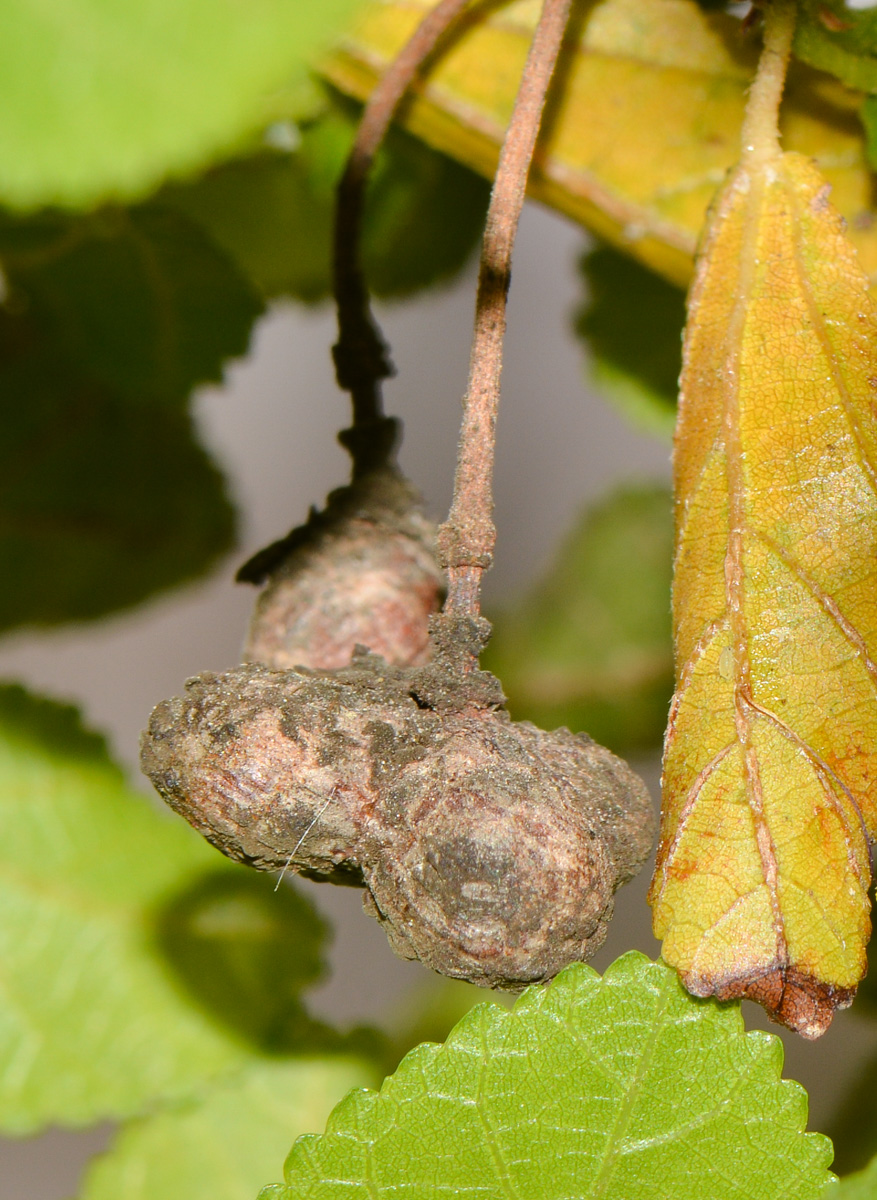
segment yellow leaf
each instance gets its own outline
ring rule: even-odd
[[[776,1019],[813,1038],[825,1030],[836,1008],[849,1004],[864,970],[869,921],[869,839],[877,832],[877,314],[856,256],[820,172],[799,153],[782,153],[774,133],[754,137],[714,208],[689,302],[675,457],[677,538],[673,603],[677,685],[666,742],[662,834],[651,897],[656,935],[664,939],[663,954],[695,995],[758,999]]]
[[[559,67],[555,98],[531,173],[530,193],[596,232],[674,282],[687,284],[707,207],[737,157],[746,96],[756,63],[758,44],[742,34],[740,22],[724,14],[704,12],[694,0],[601,0],[583,5],[578,26]],[[477,6],[403,112],[403,123],[427,142],[492,178],[539,7],[535,0],[522,0],[502,6]],[[827,76],[800,66],[790,79],[783,117],[785,147],[815,158],[833,189],[833,200],[846,219],[866,273],[877,282],[877,230],[871,206],[871,182],[858,110],[864,98]],[[364,99],[433,0],[379,0],[365,8],[357,25],[321,69],[340,89]]]

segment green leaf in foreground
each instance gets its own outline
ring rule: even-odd
[[[0,594],[0,629],[93,618],[140,602],[151,594],[201,575],[233,542],[235,520],[221,475],[195,440],[189,415],[175,409],[129,404],[79,373],[32,321],[0,314],[0,400],[5,428],[0,450],[0,577],[7,582]]]
[[[215,167],[198,181],[166,188],[162,198],[199,222],[222,245],[267,297],[287,294],[310,303],[328,296],[331,288],[331,235],[335,188],[357,127],[359,111],[353,104],[329,99],[321,117],[302,128],[299,145],[290,151],[266,150]],[[363,266],[371,289],[381,296],[401,296],[454,275],[468,260],[482,228],[490,187],[481,177],[401,131],[392,129],[374,167],[367,195],[362,240]]]
[[[422,1200],[455,1195],[497,1200],[511,1195],[542,1200],[599,1197],[603,1200],[754,1200],[808,1200],[819,1195],[827,1180],[832,1144],[819,1134],[806,1134],[806,1095],[797,1084],[781,1080],[782,1048],[778,1039],[759,1032],[745,1034],[739,1008],[695,1000],[683,990],[674,971],[632,952],[616,962],[602,978],[585,965],[568,967],[548,989],[528,989],[510,1014],[489,1003],[472,1010],[442,1046],[424,1044],[412,1051],[377,1093],[352,1093],[331,1114],[325,1135],[300,1138],[285,1164],[285,1182],[263,1190],[262,1200],[369,1200],[405,1196]]]
[[[587,732],[617,752],[659,744],[663,734],[673,682],[669,599],[673,540],[672,502],[668,488],[658,485],[620,488],[595,508],[585,512],[563,542],[549,571],[517,606],[492,616],[495,631],[482,661],[500,677],[513,715],[551,729],[560,725]]]
[[[576,331],[588,347],[590,373],[601,392],[635,427],[669,440],[675,427],[678,380],[681,369],[681,341],[685,318],[685,299],[683,291],[664,280],[630,258],[609,247],[601,247],[582,257],[581,268],[589,299],[576,318]]]
[[[0,256],[11,287],[23,294],[48,325],[57,340],[82,368],[122,396],[181,405],[196,384],[221,380],[225,360],[246,353],[253,324],[262,311],[262,301],[230,258],[195,224],[173,209],[145,205],[128,210],[114,209],[78,218],[52,213],[18,221],[7,216],[0,222]]]
[[[321,928],[300,898],[298,920],[284,920],[288,898],[274,896],[272,881],[225,863],[183,823],[161,813],[129,788],[98,737],[83,730],[73,709],[35,698],[16,686],[0,688],[0,1112],[0,1129],[21,1134],[49,1123],[78,1124],[133,1114],[159,1099],[187,1095],[220,1072],[246,1063],[262,1048],[253,1038],[252,1017],[210,1003],[220,981],[204,981],[196,995],[164,949],[161,933],[170,911],[185,922],[184,896],[204,894],[198,880],[205,881],[212,901],[197,908],[189,923],[223,944],[212,956],[201,951],[201,972],[252,955],[251,944],[267,937],[278,958],[247,984],[250,998],[258,986],[288,996],[286,958],[312,964]],[[228,906],[216,891],[219,877],[228,878]],[[243,904],[238,881],[243,875],[249,899]],[[245,944],[235,952],[229,945],[236,937]],[[286,925],[285,940],[276,925]]]
[[[877,92],[877,16],[872,7],[854,10],[842,0],[802,0],[793,47],[795,55],[811,65],[834,75],[849,87],[866,92]]]
[[[259,1062],[216,1086],[203,1097],[167,1107],[151,1117],[136,1120],[122,1130],[108,1152],[95,1161],[87,1177],[79,1200],[252,1200],[266,1180],[275,1175],[288,1150],[291,1139],[322,1127],[334,1104],[350,1089],[375,1083],[374,1071],[359,1060]]]
[[[263,122],[270,93],[303,73],[310,56],[330,39],[353,6],[353,0],[321,0],[320,4],[286,0],[188,0],[183,7],[175,0],[59,0],[36,6],[29,0],[4,0],[0,58],[0,202],[19,209],[53,205],[89,207],[104,199],[142,196],[165,176],[199,168]]]

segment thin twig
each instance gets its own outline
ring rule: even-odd
[[[367,102],[337,193],[334,235],[334,290],[338,316],[339,338],[333,350],[338,385],[352,394],[353,426],[339,437],[352,456],[354,476],[385,464],[392,455],[397,433],[397,423],[383,416],[379,381],[394,374],[387,348],[369,308],[368,292],[363,276],[359,254],[364,195],[370,167],[397,108],[411,82],[440,39],[470,0],[441,0],[426,16],[380,79]]]
[[[501,154],[493,186],[483,242],[469,374],[460,439],[453,500],[447,521],[440,527],[438,543],[442,564],[448,571],[448,593],[443,612],[446,617],[479,618],[480,589],[483,573],[491,564],[496,532],[492,517],[492,489],[496,418],[499,399],[502,353],[513,244],[523,204],[530,165],[542,117],[546,94],[559,55],[572,0],[545,0],[530,50]]]

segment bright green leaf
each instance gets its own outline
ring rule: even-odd
[[[272,880],[227,864],[181,822],[159,812],[129,788],[98,737],[83,730],[73,709],[32,697],[19,687],[0,688],[0,1128],[20,1134],[48,1123],[79,1124],[136,1113],[157,1099],[185,1095],[222,1071],[245,1064],[263,1047],[252,1036],[267,1031],[247,1013],[236,1016],[229,1001],[215,1003],[221,980],[205,977],[196,993],[167,952],[167,922],[171,913],[191,937],[220,942],[212,954],[202,946],[197,958],[201,972],[224,971],[231,960],[244,965],[230,973],[232,990],[243,1000],[257,995],[257,984],[290,1000],[289,974],[302,981],[315,973],[315,942],[322,930],[303,900],[274,892]],[[250,977],[242,988],[242,970]]]
[[[794,44],[795,55],[815,67],[833,74],[849,87],[867,92],[877,91],[877,15],[873,8],[855,9],[848,7],[844,0],[802,0]]]
[[[298,146],[287,152],[267,150],[217,166],[195,183],[167,187],[162,198],[202,224],[268,297],[286,293],[309,303],[326,297],[331,289],[331,245],[334,192],[356,129],[359,110],[349,102],[328,99],[323,116],[303,128]],[[380,296],[403,295],[451,276],[467,262],[483,225],[489,193],[486,180],[403,132],[392,129],[374,168],[367,195],[362,242],[363,265],[371,288]]]
[[[360,1061],[344,1060],[259,1063],[212,1089],[204,1098],[177,1104],[123,1128],[113,1146],[90,1168],[80,1200],[251,1200],[268,1178],[276,1176],[293,1138],[322,1127],[333,1105],[350,1089],[375,1083],[373,1071]]]
[[[11,287],[20,292],[49,325],[58,341],[83,368],[121,395],[180,404],[196,384],[221,380],[224,360],[246,353],[253,323],[262,311],[262,301],[231,259],[190,220],[170,209],[146,205],[128,210],[112,209],[78,219],[51,213],[17,221],[6,217],[0,221],[0,255]]]
[[[563,542],[548,572],[516,607],[494,615],[494,634],[483,660],[500,678],[513,715],[551,729],[561,725],[585,731],[617,751],[660,744],[673,687],[670,618],[670,592],[673,536],[671,497],[667,488],[655,485],[619,489],[594,509],[587,510]]]
[[[604,246],[584,256],[581,266],[589,299],[576,318],[576,330],[587,344],[593,381],[635,427],[670,440],[675,425],[678,382],[681,366],[681,340],[685,317],[685,296],[681,290],[614,249]]]
[[[19,209],[58,204],[85,208],[107,199],[132,198],[146,193],[166,176],[200,168],[259,125],[271,111],[271,93],[301,78],[309,57],[331,38],[341,20],[354,8],[354,0],[321,0],[320,4],[289,0],[188,0],[183,7],[175,0],[58,0],[38,6],[29,0],[5,0],[0,55],[0,202]]]
[[[386,1070],[396,1069],[404,1056],[413,1048],[423,1041],[437,1042],[445,1040],[455,1025],[476,1005],[484,1002],[485,994],[483,989],[463,981],[449,978],[433,977],[414,997],[397,1016],[392,1033],[392,1058]],[[491,993],[492,1002],[511,1008],[514,997],[509,993]]]
[[[0,595],[0,629],[91,618],[140,602],[152,593],[201,575],[233,542],[234,519],[221,476],[195,440],[188,415],[170,408],[127,404],[80,375],[29,319],[0,315],[0,401],[5,429],[0,447],[0,576],[7,582]]]
[[[304,1137],[295,1144],[285,1166],[285,1181],[262,1192],[263,1200],[368,1200],[457,1196],[493,1200],[513,1196],[547,1200],[596,1197],[606,1200],[779,1200],[816,1198],[829,1177],[830,1141],[806,1132],[806,1097],[799,1085],[781,1080],[782,1048],[779,1040],[759,1032],[745,1034],[739,1008],[695,1000],[684,992],[674,971],[632,952],[615,963],[602,979],[585,965],[570,966],[548,989],[529,988],[510,1014],[490,1003],[476,1008],[457,1026],[443,1046],[420,1045],[376,1093],[353,1093],[336,1108],[322,1137]]]

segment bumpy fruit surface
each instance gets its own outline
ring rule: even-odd
[[[365,646],[395,665],[415,665],[426,661],[429,653],[428,621],[441,602],[442,580],[434,555],[435,527],[421,513],[419,497],[407,480],[391,467],[372,472],[330,495],[325,510],[312,513],[307,523],[253,558],[239,572],[238,579],[265,585],[257,601],[244,648],[244,660],[279,669],[302,667],[331,669],[349,664],[356,645]]]
[[[262,869],[295,871],[315,878],[365,887],[365,908],[383,924],[395,951],[443,973],[487,986],[514,989],[552,977],[567,963],[588,958],[604,940],[616,888],[638,871],[651,848],[656,822],[644,783],[620,760],[586,736],[561,730],[550,734],[508,718],[497,681],[480,670],[461,678],[440,660],[423,668],[395,669],[372,655],[358,654],[350,666],[334,671],[272,671],[252,664],[188,681],[186,695],[157,706],[143,740],[142,766],[164,798],[224,854]]]

